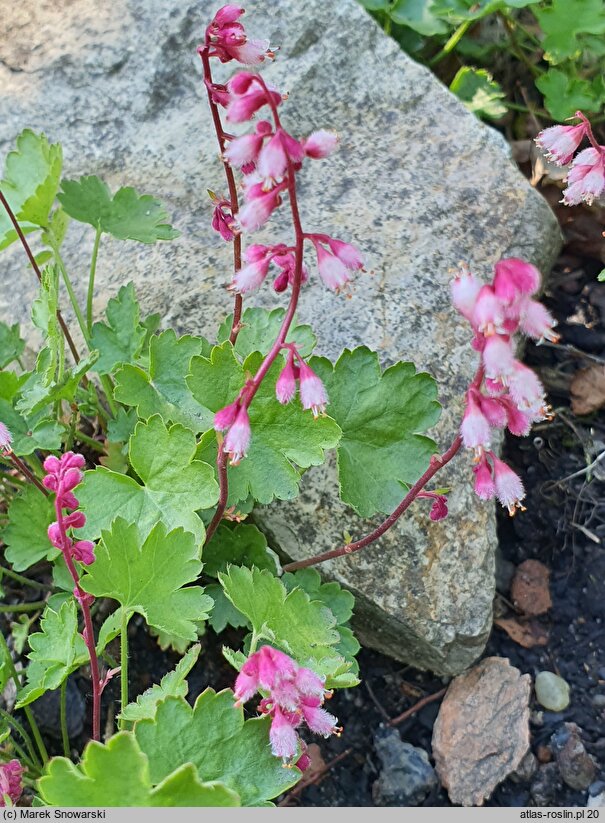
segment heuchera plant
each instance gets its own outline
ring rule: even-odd
[[[347,240],[302,227],[296,179],[307,163],[322,160],[337,148],[338,136],[321,128],[303,137],[291,135],[280,118],[285,96],[265,82],[257,67],[274,56],[267,41],[249,39],[241,21],[244,10],[230,4],[217,11],[198,50],[225,175],[225,193],[211,193],[213,229],[232,247],[234,308],[212,345],[205,337],[159,330],[159,316],[142,317],[132,283],[123,286],[96,322],[93,315],[94,286],[103,235],[150,244],[177,237],[159,201],[125,187],[113,194],[97,176],[63,180],[61,147],[26,129],[7,158],[1,187],[0,248],[19,240],[41,285],[31,316],[44,341],[33,362],[16,326],[0,325],[0,436],[6,593],[15,583],[38,591],[38,601],[2,605],[2,612],[22,615],[0,642],[2,687],[12,678],[18,694],[10,712],[2,710],[1,803],[16,803],[26,783],[42,803],[62,806],[265,805],[298,782],[310,762],[305,739],[341,733],[336,717],[324,707],[333,690],[356,685],[358,644],[349,627],[354,598],[335,583],[324,584],[312,566],[375,543],[417,499],[430,501],[430,520],[447,517],[447,494],[426,486],[463,446],[471,452],[475,489],[482,501],[495,497],[513,514],[524,497],[521,479],[492,451],[492,431],[507,428],[517,436],[550,415],[538,377],[515,358],[515,334],[554,341],[553,320],[536,298],[541,278],[534,265],[514,258],[499,261],[488,285],[462,266],[452,282],[452,303],[470,325],[479,366],[466,394],[460,431],[442,454],[424,433],[440,416],[434,379],[401,362],[381,373],[376,355],[364,346],[344,352],[336,364],[311,355],[316,342],[312,329],[294,320],[301,289],[328,287],[337,299],[363,275],[363,255]],[[340,496],[359,516],[387,515],[370,533],[331,551],[281,567],[262,532],[245,520],[254,505],[295,498],[304,472],[345,441],[352,425],[359,453],[353,462],[339,454]],[[234,669],[233,688],[203,691],[192,706],[187,701],[187,676],[200,656],[199,635],[207,629],[220,634],[227,626],[244,630],[241,649],[222,649]],[[130,703],[128,622],[137,614],[162,646],[182,655],[175,669]],[[61,251],[70,219],[92,226],[94,241],[85,308],[81,309]],[[79,669],[90,677],[91,739],[81,754],[73,750],[68,731],[67,681]],[[63,755],[50,758],[30,705],[50,690],[60,690]],[[293,233],[270,244],[242,243],[281,207],[289,209]],[[567,161],[590,130],[583,125],[541,135],[542,144]],[[250,292],[270,286],[287,305],[269,311],[243,306]],[[594,193],[596,155],[584,153],[573,182]],[[112,676],[121,681],[117,729],[102,702]],[[61,281],[80,330],[77,345],[59,308]],[[251,65],[219,84],[211,71],[216,62]],[[28,663],[20,673],[13,662],[28,643]],[[226,124],[250,124],[239,136],[226,131]],[[51,564],[52,585],[40,580]]]

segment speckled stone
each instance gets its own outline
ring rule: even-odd
[[[514,167],[502,136],[475,119],[430,73],[403,54],[354,1],[259,0],[250,5],[246,26],[282,48],[265,77],[291,94],[282,116],[294,134],[332,126],[342,135],[340,152],[328,161],[308,164],[300,181],[303,225],[356,242],[367,255],[368,273],[359,278],[350,299],[336,297],[314,282],[304,293],[298,316],[314,325],[320,340],[318,352],[335,358],[344,347],[366,343],[379,351],[384,365],[406,358],[437,376],[446,410],[434,436],[446,448],[458,422],[463,392],[476,365],[467,330],[449,307],[447,270],[464,258],[483,276],[501,255],[522,255],[548,270],[561,245],[557,224],[546,204]],[[99,258],[95,307],[99,311],[124,281],[134,279],[144,311],[160,311],[165,325],[211,337],[231,304],[223,285],[229,281],[229,251],[209,227],[208,188],[221,192],[224,187],[195,49],[214,4],[172,0],[121,0],[100,4],[94,0],[25,0],[10,6],[0,20],[0,150],[4,155],[21,129],[27,125],[64,144],[66,176],[97,172],[113,186],[132,185],[164,201],[183,237],[172,243],[148,247],[104,239]],[[445,674],[461,672],[480,655],[489,633],[494,585],[495,520],[492,506],[477,504],[470,487],[470,459],[464,454],[440,476],[440,483],[452,485],[449,519],[429,524],[425,505],[419,505],[375,547],[323,567],[326,574],[352,589],[357,598],[357,624],[362,641],[401,660]],[[288,555],[297,559],[339,544],[345,528],[356,537],[369,530],[338,502],[332,464],[307,473],[300,501],[259,512],[259,519]],[[0,271],[0,317],[26,321],[35,286],[16,250],[9,252]],[[81,296],[93,239],[91,230],[73,225],[64,250]],[[287,239],[286,209],[257,239]],[[255,303],[271,305],[277,298],[266,288]]]

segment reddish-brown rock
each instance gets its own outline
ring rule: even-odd
[[[545,613],[551,608],[552,604],[549,587],[550,570],[546,566],[537,560],[530,559],[525,561],[518,566],[511,585],[511,598],[514,605],[524,614],[528,616],[535,616]]]

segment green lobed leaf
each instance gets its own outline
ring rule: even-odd
[[[119,715],[121,719],[131,722],[138,721],[146,718],[153,719],[159,702],[169,696],[177,696],[186,697],[188,691],[187,676],[195,664],[200,654],[201,646],[197,644],[189,649],[179,662],[174,670],[166,674],[159,684],[155,684],[137,697],[136,701],[129,704]]]
[[[130,282],[120,288],[117,297],[109,299],[105,312],[107,323],[96,322],[92,327],[91,342],[92,348],[99,350],[100,355],[95,367],[95,371],[100,374],[110,374],[118,364],[132,363],[140,351],[146,336],[146,328],[139,323],[140,313],[133,282]]]
[[[64,338],[57,319],[59,279],[59,271],[56,265],[48,265],[41,272],[41,279],[38,296],[32,303],[31,316],[34,325],[42,332],[44,345],[48,354],[45,359],[39,355],[37,362],[36,371],[40,375],[45,386],[49,386],[56,377],[59,364],[63,361],[64,345]]]
[[[277,308],[270,310],[254,307],[244,309],[241,321],[241,328],[238,334],[234,348],[235,354],[244,359],[254,352],[259,352],[266,355],[277,337],[286,313],[284,308]],[[310,356],[318,342],[310,325],[293,325],[288,333],[287,342],[295,343],[302,357]],[[218,330],[217,339],[219,345],[229,340],[233,318],[232,314],[227,317]],[[205,351],[204,356],[210,356]]]
[[[446,33],[448,26],[434,14],[431,7],[433,0],[395,0],[388,11],[390,17],[395,23],[407,26],[422,35],[429,36]]]
[[[45,227],[57,192],[62,166],[62,150],[59,144],[50,144],[44,134],[37,134],[30,129],[24,129],[17,138],[15,149],[6,156],[3,178],[0,182],[0,187],[25,234],[29,233],[39,227]],[[16,240],[18,236],[4,208],[0,207],[0,249],[4,248]]]
[[[130,523],[117,516],[108,531],[104,530],[95,552],[95,561],[87,570],[80,583],[83,589],[98,597],[108,597],[118,601],[129,614],[140,613],[148,624],[159,630],[169,632],[184,639],[193,640],[197,638],[196,621],[205,619],[213,603],[200,586],[186,586],[197,579],[203,567],[199,559],[200,549],[193,534],[177,527],[169,532],[163,523],[157,523],[147,536],[139,532],[136,522]]]
[[[53,451],[61,448],[62,441],[66,430],[64,426],[51,417],[46,417],[47,410],[26,417],[15,410],[12,404],[0,398],[0,419],[8,428],[12,436],[12,448],[17,456],[26,456],[31,454],[36,450]]]
[[[161,521],[171,530],[179,526],[192,533],[201,543],[205,532],[202,520],[196,512],[213,506],[218,501],[218,488],[212,466],[195,459],[196,441],[194,432],[178,424],[168,427],[159,415],[154,415],[145,422],[139,421],[129,442],[129,461],[140,480],[100,467],[85,473],[84,482],[78,487],[78,498],[87,517],[87,525],[80,531],[83,537],[96,540],[118,515],[131,523],[136,523],[142,535],[147,534],[156,522]]]
[[[498,119],[506,114],[507,108],[503,101],[505,94],[501,87],[485,69],[477,69],[467,66],[463,66],[457,72],[450,85],[450,89],[464,104],[467,109],[481,117],[486,117],[490,119]]]
[[[88,659],[88,655],[85,643],[78,630],[78,620],[76,600],[72,597],[62,604],[57,612],[47,605],[40,623],[42,631],[30,635],[29,640],[31,651],[28,657],[30,662],[26,670],[26,683],[18,693],[16,707],[21,708],[37,699],[48,690],[57,689],[65,679]]]
[[[330,685],[337,685],[330,680],[332,676],[351,669],[351,661],[344,661],[335,648],[340,640],[335,615],[320,601],[312,600],[302,588],[296,588],[288,592],[283,583],[268,571],[235,566],[230,566],[227,572],[219,574],[219,580],[227,597],[236,608],[247,617],[255,634],[265,638],[297,660],[299,664],[310,668],[327,678]]]
[[[150,244],[160,240],[171,240],[179,236],[179,232],[175,231],[168,222],[168,215],[159,201],[149,195],[140,195],[131,187],[120,188],[113,197],[107,185],[96,176],[85,176],[77,180],[63,180],[61,186],[63,191],[57,196],[65,212],[74,219],[91,225],[119,239],[128,239]]]
[[[337,452],[341,499],[363,517],[369,517],[379,512],[389,515],[401,500],[406,486],[414,483],[426,469],[436,446],[433,440],[420,434],[438,421],[441,407],[437,401],[437,385],[428,373],[417,373],[413,363],[398,363],[381,372],[378,355],[364,346],[351,350],[345,349],[335,366],[324,358],[312,358],[311,366],[325,383],[330,401],[330,412],[343,431]]]
[[[151,337],[149,345],[149,365],[146,370],[139,365],[123,365],[115,374],[116,386],[114,396],[119,402],[136,408],[140,417],[145,418],[159,412],[164,419],[183,424],[196,432],[205,431],[212,427],[214,417],[209,410],[199,404],[193,397],[186,381],[192,357],[209,353],[211,347],[204,338],[187,335],[178,338],[171,328],[156,336]]]
[[[554,0],[548,5],[543,4],[535,9],[534,13],[544,33],[543,46],[545,53],[545,58],[552,63],[558,63],[564,60],[575,56],[581,49],[581,43],[579,37],[583,34],[595,35],[605,33],[605,6],[601,0]]]
[[[211,583],[205,587],[205,591],[212,599],[214,604],[209,617],[209,624],[216,633],[220,633],[228,626],[235,628],[241,628],[245,627],[250,628],[249,622],[245,616],[235,608],[225,595],[221,586],[216,583]]]
[[[0,321],[0,369],[4,369],[8,365],[20,358],[25,348],[25,342],[20,336],[20,328],[19,323],[9,326],[5,323]]]
[[[12,501],[8,510],[8,524],[3,531],[2,538],[5,544],[5,557],[16,572],[21,572],[43,559],[51,560],[59,555],[59,550],[50,544],[47,533],[48,527],[55,519],[54,506],[51,499],[33,485],[28,485]]]
[[[75,395],[80,383],[86,374],[94,365],[98,357],[98,352],[94,350],[80,360],[79,363],[70,369],[66,370],[62,380],[52,380],[49,385],[45,381],[44,374],[49,366],[41,361],[39,370],[32,372],[23,387],[20,399],[15,404],[16,410],[26,415],[32,415],[44,409],[50,404],[60,400],[64,400],[70,403],[74,400]]]
[[[263,806],[298,782],[301,774],[297,768],[285,769],[280,760],[272,755],[269,745],[270,717],[244,720],[243,708],[235,706],[233,691],[225,690],[217,693],[207,688],[197,699],[193,708],[181,697],[170,697],[159,703],[153,720],[144,719],[135,725],[135,734],[139,745],[149,758],[150,772],[153,781],[163,780],[177,765],[189,762],[195,764],[200,780],[220,780],[239,795],[243,806]]]
[[[275,398],[275,385],[284,361],[279,356],[264,379],[249,409],[252,438],[247,457],[238,465],[228,467],[229,491],[229,506],[252,496],[260,503],[270,503],[275,498],[285,500],[293,499],[297,495],[302,469],[323,463],[326,450],[336,446],[340,436],[339,426],[329,417],[313,418],[311,412],[303,410],[297,400],[283,407]],[[242,365],[237,360],[230,345],[226,343],[213,349],[210,358],[194,357],[191,362],[191,374],[187,382],[196,400],[214,413],[233,401],[244,384],[247,373],[256,374],[263,357],[257,353],[250,355]],[[217,451],[216,433],[210,430],[201,437],[198,456],[214,465]]]
[[[268,549],[265,535],[255,526],[251,524],[241,523],[232,528],[223,523],[218,528],[210,541],[205,545],[203,554],[204,564],[204,573],[213,577],[217,577],[219,572],[226,571],[229,564],[250,567],[254,566],[260,569],[266,569],[276,576],[278,572],[275,557]]]
[[[123,731],[115,735],[105,744],[92,741],[86,746],[81,761],[77,766],[65,757],[52,758],[38,784],[41,798],[48,805],[66,807],[199,807],[240,806],[237,794],[219,782],[203,783],[198,779],[195,767],[190,763],[185,763],[175,770],[170,769],[165,778],[154,787],[150,775],[148,758],[142,751],[134,735]]]
[[[559,69],[551,68],[536,80],[536,86],[543,94],[546,107],[556,121],[562,121],[569,117],[573,116],[578,109],[586,111],[598,111],[600,107],[599,99],[594,93],[591,83],[583,78],[568,74]]]
[[[431,9],[432,13],[454,24],[463,22],[467,20],[477,20],[500,11],[504,11],[508,8],[523,8],[541,2],[541,0],[434,0]]]

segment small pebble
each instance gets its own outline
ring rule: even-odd
[[[584,790],[594,781],[596,773],[596,765],[594,759],[587,753],[581,738],[581,729],[574,723],[564,723],[551,737],[551,745],[555,753],[560,774],[566,784],[573,789]]]
[[[570,700],[570,688],[566,681],[562,678],[551,672],[547,671],[540,671],[536,677],[535,682],[535,691],[538,702],[546,709],[555,712],[559,712],[568,707]]]
[[[595,694],[592,699],[592,704],[597,708],[605,708],[605,694]]]
[[[548,746],[542,745],[537,746],[537,758],[540,763],[549,763],[552,759],[552,751]]]

